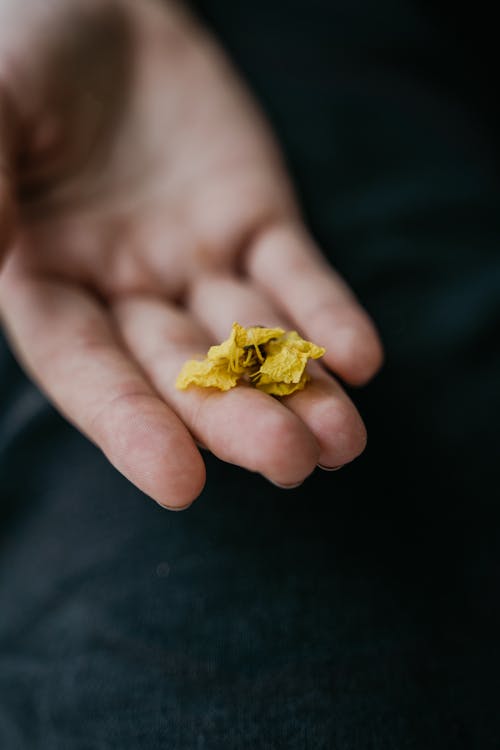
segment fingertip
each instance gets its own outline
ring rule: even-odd
[[[317,464],[332,468],[342,466],[355,460],[365,449],[367,440],[366,428],[360,415],[353,403],[334,380],[319,372],[306,389],[290,397],[289,408],[301,417],[308,426],[316,440],[320,451]]]
[[[94,435],[112,464],[138,488],[162,506],[180,509],[189,505],[200,495],[205,483],[206,473],[203,459],[186,427],[161,401],[148,395],[136,395],[116,400],[94,426]]]
[[[190,508],[193,504],[193,502],[187,503],[186,505],[178,506],[172,506],[165,503],[162,503],[158,502],[157,504],[162,508],[169,511],[178,512],[186,510]]]
[[[322,449],[318,464],[333,467],[341,467],[355,460],[364,452],[367,442],[367,432],[364,422],[352,403],[347,398],[344,402],[332,404],[330,409],[324,409],[324,413],[321,418],[317,420],[318,439]]]
[[[203,490],[206,479],[206,469],[202,458],[197,449],[189,453],[184,451],[184,462],[179,461],[174,476],[169,472],[165,479],[165,487],[154,498],[163,508],[173,511],[180,511],[187,510],[196,500]]]
[[[184,446],[182,440],[178,441],[175,448],[175,455],[171,455],[170,450],[166,450],[166,446],[169,441],[164,439],[154,460],[157,463],[146,476],[143,471],[144,466],[140,467],[142,475],[140,479],[147,494],[151,496],[158,504],[166,509],[176,511],[184,510],[191,506],[201,493],[204,487],[206,479],[206,471],[204,462],[197,448],[191,440],[186,440]]]
[[[259,446],[259,461],[261,473],[272,483],[281,487],[292,487],[300,485],[315,469],[319,459],[320,449],[315,437],[301,419],[287,410],[281,414],[271,416],[263,426],[261,440]]]
[[[384,351],[380,338],[373,325],[369,322],[363,322],[363,324],[354,326],[349,325],[335,330],[333,337],[333,345],[327,348],[325,359],[326,364],[347,383],[353,386],[362,386],[368,383],[377,373],[383,365],[384,359]]]

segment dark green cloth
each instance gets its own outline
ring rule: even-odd
[[[205,0],[196,4],[223,41],[263,103],[281,139],[312,228],[326,254],[349,281],[379,325],[387,351],[387,365],[371,386],[351,393],[367,421],[370,442],[364,456],[338,473],[316,473],[301,489],[284,493],[257,477],[207,457],[209,483],[201,498],[186,514],[163,512],[120,477],[91,445],[56,414],[19,371],[3,342],[0,346],[0,530],[0,747],[10,750],[276,750],[495,750],[499,747],[500,651],[500,519],[498,483],[500,393],[500,271],[496,121],[486,73],[492,50],[480,48],[489,26],[448,15],[447,7],[381,0],[236,3],[230,0]]]

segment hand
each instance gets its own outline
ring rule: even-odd
[[[260,473],[281,486],[298,484],[319,464],[334,467],[352,460],[363,450],[366,437],[362,420],[342,388],[324,368],[315,366],[313,382],[304,391],[279,401],[245,385],[224,393],[194,388],[180,393],[173,384],[183,362],[226,337],[233,322],[294,328],[326,349],[325,364],[350,384],[364,384],[381,366],[381,345],[371,322],[341,278],[326,263],[304,227],[281,158],[261,114],[212,38],[176,5],[161,6],[153,0],[73,0],[31,1],[2,0],[0,7],[0,244],[5,256],[0,281],[0,313],[11,344],[29,373],[68,419],[100,447],[117,469],[160,504],[178,508],[191,503],[202,490],[206,474],[196,441],[222,459]]]

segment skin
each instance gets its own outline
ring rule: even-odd
[[[327,264],[304,225],[277,146],[261,113],[214,40],[181,8],[148,0],[51,0],[0,0],[0,257],[0,317],[14,351],[29,374],[65,416],[103,450],[115,467],[162,506],[178,509],[187,506],[201,493],[206,474],[198,443],[226,461],[260,473],[275,483],[289,487],[303,481],[318,464],[332,468],[350,462],[363,451],[367,434],[357,410],[331,373],[356,386],[366,383],[382,365],[382,347],[371,320],[338,274]],[[173,385],[182,363],[226,337],[234,320],[244,325],[257,324],[293,328],[328,350],[323,365],[313,364],[314,381],[306,390],[280,401],[243,385],[226,393],[194,388],[180,393]]]

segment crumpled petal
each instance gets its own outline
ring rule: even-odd
[[[310,380],[310,376],[304,372],[297,383],[292,383],[268,381],[267,380],[266,376],[262,376],[256,386],[258,389],[270,395],[279,396],[286,396],[303,389]]]
[[[232,369],[237,370],[239,369],[239,360],[242,353],[242,347],[239,347],[236,341],[237,330],[234,323],[232,329],[230,336],[219,345],[212,346],[208,351],[207,358],[214,361],[225,360],[228,362]]]
[[[272,382],[298,383],[306,366],[308,359],[307,354],[288,347],[279,346],[273,351],[267,355],[259,370],[259,374],[267,376],[267,381]]]
[[[284,330],[280,328],[267,328],[259,326],[254,326],[246,329],[234,322],[233,327],[236,331],[236,341],[239,346],[245,347],[252,346],[256,347],[267,343],[274,339],[286,334]]]
[[[266,348],[266,357],[259,369],[253,376],[256,387],[270,393],[269,389],[260,386],[268,386],[272,383],[291,384],[298,385],[300,382],[303,389],[306,381],[302,380],[308,360],[320,358],[325,353],[325,349],[301,338],[296,331],[292,331],[275,340],[270,341]]]
[[[195,385],[207,387],[215,387],[222,391],[226,391],[234,387],[239,380],[240,376],[229,369],[226,362],[221,361],[206,360],[189,360],[185,362],[180,372],[176,381],[176,388],[181,390],[185,389],[191,385]]]

